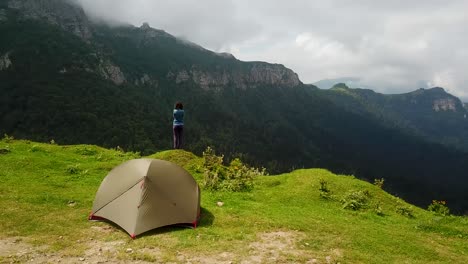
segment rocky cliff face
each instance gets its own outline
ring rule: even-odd
[[[251,69],[247,81],[254,84],[263,83],[270,85],[276,85],[288,87],[298,86],[301,83],[299,79],[297,74],[282,65],[277,64],[255,63]]]
[[[82,8],[78,7],[70,0],[10,0],[8,3],[8,7],[22,11],[24,17],[32,19],[42,19],[59,26],[66,30],[71,32],[83,39],[88,40],[92,35],[90,27],[90,23]]]
[[[433,107],[434,111],[438,112],[439,111],[452,111],[456,112],[457,110],[456,106],[456,102],[454,99],[450,98],[445,98],[443,99],[438,99],[434,100],[433,105]]]
[[[269,85],[287,87],[293,87],[301,84],[297,74],[280,64],[271,64],[263,62],[250,62],[245,64],[249,66],[247,71],[234,70],[230,68],[206,70],[198,65],[193,65],[188,69],[182,69],[178,71],[169,71],[166,77],[177,84],[188,82],[192,82],[198,85],[205,90],[219,90],[228,85],[243,89],[260,85]],[[192,42],[177,38],[169,34],[162,30],[151,28],[148,23],[144,23],[139,29],[141,34],[140,39],[140,45],[151,46],[154,41],[163,38],[173,39],[178,43],[184,45],[188,49],[193,49],[204,53],[208,56],[214,55],[224,59],[239,62],[232,54],[226,53],[217,53],[207,50],[200,46]]]
[[[270,85],[288,88],[302,84],[296,73],[282,65],[262,63],[258,62],[259,63],[251,63],[248,72],[245,73],[237,71],[227,70],[214,72],[201,70],[196,66],[192,66],[191,70],[182,70],[176,73],[171,72],[166,76],[178,84],[189,81],[192,81],[200,86],[203,90],[208,90],[212,89],[217,90],[229,85],[241,89],[254,88],[260,85]]]
[[[120,85],[126,81],[126,79],[120,68],[109,61],[101,61],[101,62],[99,66],[99,74],[103,77],[108,80],[110,80],[116,84],[116,85]]]

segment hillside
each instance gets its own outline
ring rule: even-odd
[[[175,100],[183,100],[186,111],[186,142],[185,149],[199,155],[208,146],[212,146],[229,160],[238,155],[249,164],[266,167],[272,173],[288,172],[296,168],[321,167],[337,173],[351,174],[371,182],[377,178],[386,178],[385,189],[420,206],[426,206],[432,199],[445,200],[455,213],[462,214],[468,211],[467,183],[468,153],[431,141],[405,127],[393,125],[346,97],[333,96],[310,85],[303,84],[295,73],[282,65],[263,62],[243,62],[228,54],[219,54],[205,49],[193,43],[179,39],[162,30],[151,28],[147,23],[138,27],[127,25],[113,27],[90,20],[81,8],[67,1],[53,0],[0,0],[0,94],[0,135],[7,134],[16,138],[47,142],[53,140],[61,144],[92,144],[110,148],[120,147],[128,151],[138,151],[145,155],[171,148],[171,111]]]
[[[388,95],[377,93],[368,89],[351,89],[343,84],[338,84],[327,91],[323,91],[330,99],[336,102],[345,109],[361,114],[369,114],[374,116],[391,127],[395,127],[404,130],[433,142],[459,149],[463,151],[468,151],[468,120],[466,116],[468,112],[461,101],[456,97],[446,92],[443,88],[437,87],[429,89],[421,89],[411,92],[403,94],[394,94]]]
[[[0,143],[0,206],[2,210],[0,214],[0,262],[96,262],[101,261],[122,262],[130,260],[141,262],[212,263],[247,262],[252,263],[272,262],[293,263],[395,263],[399,262],[416,263],[464,263],[468,261],[468,218],[438,215],[408,204],[375,186],[350,176],[335,175],[324,169],[301,169],[290,173],[256,178],[254,190],[248,192],[202,191],[202,215],[200,226],[195,229],[171,227],[157,229],[133,240],[123,231],[108,223],[87,221],[87,217],[100,182],[113,167],[126,160],[139,157],[137,153],[128,153],[87,145],[72,145],[64,146],[8,139],[4,138]],[[163,151],[150,156],[172,161],[189,170],[201,185],[203,159],[185,151]],[[355,211],[344,208],[340,201],[350,192],[367,191],[370,195],[367,208]],[[320,181],[326,181],[333,198],[328,200],[320,197]],[[411,212],[413,217],[406,216],[400,212]],[[216,205],[221,201],[223,206]]]

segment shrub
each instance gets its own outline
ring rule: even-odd
[[[321,198],[326,199],[330,199],[332,197],[331,192],[328,186],[328,182],[326,180],[322,179],[320,179],[319,182],[320,186],[319,187],[319,194]]]
[[[229,167],[223,166],[223,160],[224,156],[216,156],[215,152],[210,146],[203,152],[204,164],[203,162],[204,176],[203,186],[208,189],[215,190],[223,190],[236,192],[237,191],[250,191],[254,186],[254,178],[261,175],[266,175],[266,168],[259,169],[255,168],[251,168],[244,164],[240,159],[236,158],[230,163]]]
[[[428,211],[430,211],[440,215],[446,216],[450,214],[450,210],[449,209],[446,205],[446,201],[443,201],[433,200],[431,204],[428,207]]]
[[[204,171],[204,178],[203,185],[205,188],[214,190],[219,188],[221,179],[225,169],[222,164],[223,162],[223,156],[216,156],[215,151],[211,147],[207,147],[203,154],[204,161],[203,165]]]
[[[414,214],[412,206],[406,205],[403,204],[399,202],[396,208],[396,212],[401,215],[411,218],[414,218]]]
[[[344,209],[357,210],[358,210],[362,209],[366,207],[369,200],[370,196],[369,192],[367,190],[361,191],[352,190],[347,193],[341,200]]]
[[[255,177],[260,176],[266,175],[266,169],[264,168],[260,169],[251,167],[249,167],[242,162],[239,158],[235,158],[230,164],[228,168],[225,180],[222,183],[222,189],[233,191],[247,191],[253,189],[254,185],[254,181]]]
[[[141,152],[134,152],[130,151],[126,152],[122,147],[118,146],[115,148],[111,148],[111,150],[115,151],[114,154],[115,152],[114,156],[119,157],[125,157],[131,159],[141,158]],[[93,150],[96,151],[97,154],[97,150]],[[92,149],[91,151],[93,151]],[[91,155],[93,155],[92,153]]]
[[[29,150],[31,152],[37,152],[44,151],[44,149],[43,149],[39,146],[35,144],[34,145],[33,144]]]
[[[66,170],[68,173],[74,175],[72,174],[76,174],[80,173],[81,169],[80,171],[79,165],[70,165],[68,166],[67,166]]]
[[[374,211],[378,216],[382,216],[386,215],[384,213],[380,202],[377,202],[374,207]]]
[[[3,141],[7,143],[9,143],[14,140],[14,137],[12,136],[10,136],[6,134],[4,134],[4,136],[2,140]]]
[[[381,179],[374,179],[374,185],[380,188],[382,188],[384,184],[384,180],[385,182],[384,178],[379,178]]]
[[[123,157],[125,153],[124,149],[119,146],[118,146],[114,148],[111,148],[109,149],[115,151],[115,156],[118,156]]]
[[[92,148],[86,147],[78,147],[75,151],[75,153],[85,156],[93,156],[97,154],[97,150]]]

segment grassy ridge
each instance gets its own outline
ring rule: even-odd
[[[277,262],[306,262],[314,258],[319,262],[366,263],[468,263],[468,217],[440,216],[416,207],[412,207],[413,219],[396,213],[397,206],[410,207],[404,201],[392,196],[375,186],[348,176],[339,176],[322,169],[304,169],[281,175],[256,178],[256,186],[252,192],[236,193],[202,191],[202,219],[198,229],[162,228],[151,231],[135,240],[131,240],[127,234],[116,227],[106,223],[86,221],[95,195],[102,180],[111,169],[126,160],[139,157],[138,153],[128,153],[87,145],[62,146],[4,139],[0,143],[0,238],[23,237],[33,244],[48,246],[46,250],[69,256],[80,256],[88,247],[83,241],[90,239],[98,241],[124,241],[118,257],[123,260],[168,261],[179,261],[174,253],[198,256],[216,256],[224,252],[235,262],[246,260],[254,254],[260,254],[265,262],[271,249],[277,252]],[[171,161],[185,167],[201,183],[203,159],[185,151],[163,151],[150,156]],[[344,210],[340,201],[346,193],[353,190],[367,190],[371,196],[367,209],[358,211]],[[290,233],[291,247],[264,248],[263,254],[258,253],[257,243],[276,240],[268,236],[277,232]],[[332,199],[325,200],[319,196],[320,179],[326,181],[332,194]],[[157,257],[138,249],[158,248],[161,253]],[[131,255],[124,253],[126,246],[139,251]],[[379,216],[373,209],[379,203],[384,216]],[[106,228],[111,226],[112,232],[98,232],[96,228]],[[224,202],[223,207],[216,204],[220,201]],[[9,260],[0,256],[0,262]]]

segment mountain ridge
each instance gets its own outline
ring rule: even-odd
[[[350,88],[343,84],[338,84],[329,90],[334,98],[342,103],[342,105],[351,111],[360,112],[364,111],[377,117],[386,122],[404,129],[409,129],[412,133],[426,138],[431,141],[450,146],[464,151],[468,151],[468,141],[462,140],[468,136],[468,119],[465,117],[468,112],[459,98],[449,93],[440,87],[435,87],[427,89],[421,88],[407,93],[397,94],[381,94],[368,89]]]

